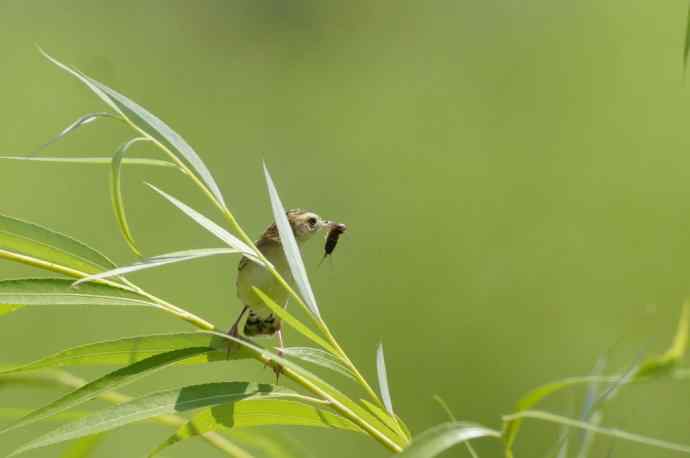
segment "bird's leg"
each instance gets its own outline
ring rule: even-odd
[[[276,332],[276,336],[278,341],[278,347],[277,352],[278,356],[283,357],[284,353],[283,349],[285,348],[284,338],[283,336],[282,329],[280,329]],[[274,362],[273,366],[273,370],[276,376],[276,384],[278,381],[279,377],[282,372],[282,366]]]
[[[248,310],[248,306],[244,306],[244,307],[236,320],[227,333],[230,337],[238,337],[239,335],[238,327],[241,320],[243,316],[246,312]],[[226,359],[228,359],[232,347],[235,342],[232,341],[228,341]]]

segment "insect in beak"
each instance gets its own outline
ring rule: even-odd
[[[339,240],[339,238],[347,229],[346,225],[330,221],[326,221],[326,227],[330,228],[329,232],[326,238],[326,242],[324,246],[324,255],[321,261],[321,264],[334,250]]]

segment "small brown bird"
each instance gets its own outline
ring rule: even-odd
[[[238,337],[240,322],[247,311],[248,316],[244,324],[242,334],[249,337],[277,335],[280,348],[284,346],[281,328],[281,320],[272,314],[270,310],[254,292],[251,287],[256,287],[260,289],[281,306],[286,306],[289,294],[267,269],[243,257],[239,263],[237,280],[236,284],[238,297],[244,307],[239,316],[227,334]],[[292,283],[292,277],[288,263],[284,253],[276,223],[270,225],[256,243],[257,247],[287,281]],[[323,220],[316,214],[310,211],[294,209],[286,212],[287,217],[297,241],[300,245],[308,240],[323,228],[331,227],[331,222]]]

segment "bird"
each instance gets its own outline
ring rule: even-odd
[[[280,305],[286,307],[289,293],[280,283],[269,270],[246,257],[242,257],[239,262],[236,284],[238,300],[243,304],[243,309],[228,332],[231,337],[240,337],[240,324],[244,315],[249,312],[242,329],[242,334],[247,337],[272,336],[276,334],[280,348],[284,348],[284,341],[281,328],[281,320],[273,314],[251,287],[258,288]],[[292,284],[292,277],[286,256],[284,252],[277,226],[274,222],[266,228],[259,240],[255,242],[257,248],[275,268],[285,280]],[[299,209],[287,210],[286,215],[299,246],[306,242],[322,229],[331,227],[337,223],[322,219],[318,214],[311,211]]]

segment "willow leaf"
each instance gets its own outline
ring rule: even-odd
[[[71,287],[72,280],[42,278],[40,279],[24,279],[4,280],[0,281],[0,315],[28,306],[70,306],[74,305],[87,306],[100,306],[149,307],[158,308],[159,305],[151,302],[146,298],[137,294],[103,284],[91,284],[77,290]]]
[[[225,248],[211,248],[207,249],[197,249],[174,252],[156,256],[142,260],[131,265],[117,268],[104,272],[97,273],[80,279],[72,284],[78,286],[90,282],[123,275],[137,271],[154,268],[173,263],[181,262],[205,257],[223,254],[237,254],[237,250]]]
[[[219,429],[229,430],[240,428],[273,425],[294,425],[346,430],[360,432],[364,432],[349,420],[322,408],[302,402],[291,400],[269,399],[265,400],[250,400],[228,405],[221,405],[203,410],[197,414],[174,434],[150,453],[150,457],[156,455],[166,448],[179,442]]]
[[[403,458],[431,458],[458,444],[474,439],[485,437],[493,437],[498,438],[502,435],[497,431],[478,425],[462,422],[451,422],[438,425],[428,430],[413,438],[409,446],[396,456]]]
[[[221,206],[225,207],[223,196],[210,171],[195,151],[182,137],[165,123],[147,110],[120,93],[98,81],[87,76],[81,72],[62,63],[41,50],[44,56],[56,65],[81,81],[108,105],[129,122],[150,136],[171,146],[177,151],[182,158],[190,164]]]
[[[333,346],[315,333],[290,313],[286,308],[279,305],[258,288],[252,287],[254,292],[270,310],[282,320],[308,339],[325,349],[334,354],[337,352]]]
[[[42,262],[43,268],[63,273],[65,268],[73,271],[87,273],[94,273],[115,267],[114,263],[94,249],[74,239],[36,224],[0,214],[0,257],[16,260],[29,263],[34,259]]]
[[[36,162],[65,163],[103,165],[108,165],[112,164],[112,157],[37,157],[15,156],[0,156],[0,160],[27,161]],[[162,160],[142,158],[122,158],[122,165],[137,165],[154,166],[168,168],[177,168],[177,165],[171,162]]]
[[[289,265],[294,280],[301,295],[309,309],[315,316],[320,317],[319,309],[304,266],[299,247],[295,238],[292,227],[287,218],[285,209],[281,201],[273,181],[265,163],[264,162],[263,168],[269,194],[274,219],[279,232],[282,247]]]
[[[211,361],[223,361],[227,359],[243,359],[250,358],[252,353],[248,351],[239,349],[227,354],[227,340],[221,339],[217,333],[205,331],[147,335],[100,342],[70,348],[27,364],[5,369],[0,373],[0,385],[4,376],[42,369],[75,366],[106,366],[131,364],[162,353],[192,347],[210,347],[216,350],[208,354],[186,360],[186,364],[201,364]]]
[[[121,186],[121,171],[123,159],[129,148],[138,142],[143,141],[149,141],[144,137],[138,137],[130,140],[119,146],[113,155],[111,167],[111,198],[115,215],[121,232],[125,240],[132,251],[136,256],[141,256],[141,252],[137,247],[133,237],[127,220]]]
[[[159,370],[172,366],[182,360],[213,351],[211,347],[191,347],[158,354],[116,370],[78,388],[45,406],[35,410],[24,417],[0,430],[0,434],[31,424],[82,404],[97,397],[104,392],[114,390],[132,383]]]

